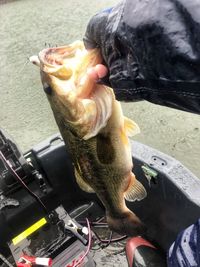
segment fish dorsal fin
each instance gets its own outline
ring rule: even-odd
[[[135,122],[128,118],[124,116],[124,128],[126,132],[129,137],[136,135],[136,134],[140,133],[140,129],[138,125]]]
[[[147,195],[146,189],[144,187],[135,177],[133,173],[131,171],[131,179],[130,184],[126,192],[125,193],[125,199],[128,201],[132,202],[137,200],[139,201],[145,198]]]

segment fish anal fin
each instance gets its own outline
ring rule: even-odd
[[[133,136],[139,133],[140,133],[140,129],[138,125],[135,122],[128,118],[124,116],[124,128],[128,136]]]
[[[77,183],[82,190],[88,193],[95,193],[91,186],[86,183],[82,178],[76,168],[75,169],[75,175]]]
[[[130,184],[128,188],[125,193],[125,199],[128,201],[132,202],[137,200],[139,201],[145,198],[147,195],[146,189],[144,187],[135,177],[133,173],[131,172]]]

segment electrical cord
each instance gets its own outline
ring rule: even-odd
[[[114,242],[118,242],[123,240],[128,237],[125,235],[118,238],[111,238],[111,240],[109,239],[101,239],[97,233],[93,231],[96,237],[100,242],[106,244],[104,243],[109,243],[109,244]]]
[[[39,197],[33,192],[29,189],[29,188],[20,177],[12,167],[8,160],[5,157],[1,151],[0,152],[0,156],[10,171],[21,185],[27,190],[32,197],[36,199],[36,200],[42,207],[46,214],[47,213],[48,215],[48,211],[45,205]]]
[[[104,247],[104,248],[109,246],[110,245],[112,241],[113,231],[110,231],[109,239],[107,243]]]
[[[110,239],[104,239],[100,238],[100,237],[94,230],[93,232],[96,237],[100,242],[101,243],[107,244],[107,243],[111,244],[109,243],[117,242],[121,241],[127,238],[127,236],[126,235],[118,237],[119,238],[112,238],[112,236],[110,232],[111,238],[112,239],[108,238]],[[90,222],[90,226],[91,225],[95,227],[97,227],[100,226],[98,227],[107,226],[108,228],[108,224],[105,222],[100,222],[101,220],[97,222]],[[80,222],[78,223],[84,224],[84,222]]]
[[[92,242],[92,234],[90,224],[88,219],[86,218],[87,225],[88,231],[88,245],[85,253],[84,254],[73,267],[75,267],[79,266],[88,254],[90,250]]]
[[[90,220],[90,224],[91,226],[100,227],[108,227],[108,224],[105,222],[91,222]],[[79,224],[85,224],[85,222],[83,221],[78,221]]]

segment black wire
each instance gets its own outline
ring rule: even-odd
[[[126,235],[118,237],[119,238],[112,238],[113,232],[112,234],[112,230],[110,233],[111,239],[109,236],[109,239],[102,239],[93,229],[93,232],[96,238],[100,243],[102,245],[98,245],[102,248],[106,247],[112,243],[119,242],[126,239],[127,237]],[[97,223],[96,221],[94,222],[89,222],[91,223],[89,224],[94,226],[94,228],[100,227],[101,228],[103,226],[107,226],[108,228],[108,224],[104,222],[100,222],[99,221],[103,221],[101,220],[105,217],[101,218]],[[82,221],[79,221],[79,223],[84,224],[86,224]],[[97,250],[99,249],[95,249],[93,250]]]
[[[110,231],[109,239],[108,243],[104,246],[104,248],[108,247],[111,243],[112,241],[113,231]]]
[[[99,245],[101,249],[105,249],[106,248],[110,245],[112,241],[112,237],[113,233],[114,232],[110,231],[109,238],[106,244],[105,240],[104,242],[100,241],[100,238],[98,235],[98,239],[100,242],[100,245]],[[96,233],[94,231],[94,233],[96,236],[97,237]],[[97,250],[99,249],[95,249],[93,250]]]
[[[105,240],[100,237],[94,230],[93,232],[98,241],[103,245],[105,245],[106,248],[111,243],[119,242],[127,238],[127,236],[122,236],[118,238],[112,238],[112,231],[110,232],[110,236],[108,240]]]
[[[42,207],[46,214],[47,213],[48,215],[48,211],[45,205],[39,197],[33,192],[29,189],[29,188],[20,177],[12,167],[7,160],[1,151],[0,150],[0,155],[3,161],[6,165],[10,171],[17,180],[17,181],[21,183],[21,184],[28,192],[32,197],[36,199],[36,200]]]

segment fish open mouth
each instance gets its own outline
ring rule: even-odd
[[[60,66],[68,62],[68,61],[76,56],[77,51],[79,51],[79,52],[84,50],[84,46],[82,42],[78,41],[68,46],[55,47],[51,48],[47,48],[43,50],[39,53],[39,58],[42,63],[46,65],[53,66]]]
[[[72,44],[72,45],[59,47],[47,48],[43,50],[39,53],[38,59],[39,59],[41,65],[40,66],[42,71],[48,74],[50,74],[62,80],[68,80],[72,77],[78,62],[79,61],[80,61],[84,53],[84,47],[82,43],[83,42],[76,42]],[[79,53],[79,55],[76,54]]]
[[[87,70],[92,67],[93,67],[102,62],[102,58],[99,49],[95,49],[87,51],[84,46],[83,42],[77,41],[68,46],[48,48],[41,51],[37,57],[37,61],[33,58],[32,62],[40,67],[43,87],[50,87],[53,93],[49,99],[51,101],[57,100],[65,109],[62,108],[62,112],[65,112],[65,119],[77,125],[82,125],[84,130],[84,138],[88,139],[96,135],[106,124],[112,113],[112,102],[114,98],[112,89],[98,84],[87,74]]]
[[[63,65],[63,58],[65,58],[65,53],[60,55],[61,54],[56,53],[58,52],[54,50],[56,49],[49,49],[45,54],[45,62],[50,65],[57,65],[55,66],[59,65],[57,66]]]
[[[51,75],[58,78],[62,82],[68,81],[70,85],[76,92],[78,97],[83,98],[87,98],[90,94],[92,90],[94,85],[94,81],[87,75],[87,70],[92,67],[100,63],[101,63],[102,59],[100,53],[98,49],[87,51],[84,46],[83,42],[77,41],[70,45],[66,46],[50,48],[45,49],[40,52],[38,58],[40,62],[40,67],[43,72]],[[66,83],[64,87],[68,87]]]

